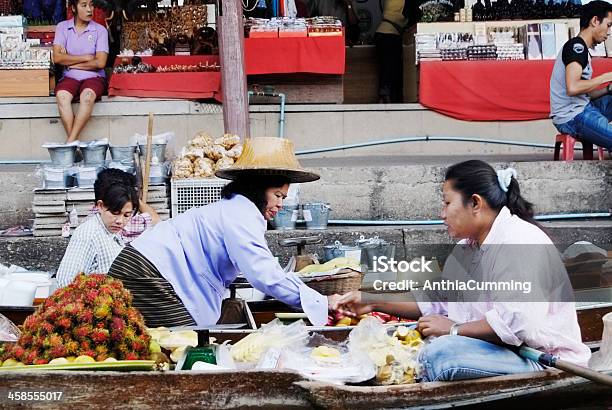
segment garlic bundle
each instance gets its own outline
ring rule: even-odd
[[[242,153],[242,146],[240,143],[240,138],[236,135],[226,134],[221,137],[214,139],[205,132],[198,132],[186,145],[182,150],[181,157],[174,161],[173,168],[173,178],[207,178],[214,177],[214,173],[218,170],[227,168],[232,166]]]
[[[193,177],[201,177],[208,178],[214,176],[215,168],[215,162],[208,158],[197,158],[194,162],[194,168]]]
[[[188,178],[193,175],[194,169],[192,162],[187,157],[183,157],[176,160],[173,164],[173,175],[177,178]]]

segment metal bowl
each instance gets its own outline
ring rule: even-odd
[[[134,153],[136,149],[136,146],[110,146],[110,151],[112,160],[125,163],[127,162],[134,163]]]
[[[165,162],[165,158],[166,144],[152,144],[151,147],[151,158],[156,157],[157,157],[159,163],[161,163]],[[139,145],[139,147],[140,153],[143,158],[146,158],[146,154],[147,146],[146,144],[144,145]]]
[[[76,146],[59,146],[55,147],[51,147],[47,148],[53,165],[68,166],[73,165],[75,158]]]
[[[97,146],[86,147],[82,147],[81,150],[83,154],[84,162],[87,165],[98,165],[103,164],[106,158],[106,153],[109,145],[95,145]]]

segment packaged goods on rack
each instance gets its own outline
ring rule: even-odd
[[[497,47],[494,45],[474,45],[467,48],[467,56],[468,60],[493,60],[497,59]]]
[[[342,36],[342,23],[334,17],[297,18],[279,17],[268,19],[250,18],[245,21],[245,36],[252,38],[300,37],[340,36]]]
[[[0,69],[49,69],[51,60],[51,49],[39,47],[41,40],[27,40],[25,37],[25,22],[22,16],[0,16]]]
[[[463,23],[456,27],[463,31],[451,32],[431,32],[436,24],[423,25],[422,29],[428,32],[415,34],[415,41],[417,62],[431,60],[519,60],[528,59],[532,60],[555,59],[570,36],[570,31],[577,30],[578,22],[573,20],[564,21],[522,22],[477,22],[470,24]],[[606,56],[605,47],[601,44],[598,56]],[[446,23],[438,26],[446,30],[452,30],[452,26]]]
[[[199,31],[207,26],[208,18],[206,5],[187,5],[179,7],[174,7],[159,11],[152,16],[148,14],[141,20],[130,20],[124,22],[120,41],[122,50],[131,50],[136,53],[149,49],[157,55],[174,54],[177,42],[182,36],[187,39],[189,50],[183,50],[190,53],[196,48]]]
[[[204,132],[200,132],[183,148],[180,157],[173,164],[173,178],[212,178],[217,170],[230,167],[242,153],[242,147],[239,136],[227,134],[219,138],[214,139]]]

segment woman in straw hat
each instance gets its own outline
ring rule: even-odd
[[[327,319],[328,298],[306,286],[295,274],[285,274],[269,249],[265,237],[267,224],[281,208],[290,183],[316,181],[320,176],[303,169],[296,159],[291,141],[279,138],[256,138],[246,140],[242,155],[232,168],[217,171],[217,177],[233,180],[223,189],[221,201],[193,209],[164,222],[160,223],[124,248],[110,268],[109,275],[122,280],[125,287],[132,292],[134,306],[141,310],[148,327],[190,325],[206,326],[216,324],[221,314],[221,303],[226,289],[241,272],[255,288],[292,306],[300,306],[314,325],[324,325]]]

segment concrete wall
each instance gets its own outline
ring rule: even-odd
[[[448,156],[439,158],[432,163],[414,160],[415,157],[394,157],[393,161],[385,157],[369,157],[360,162],[345,158],[333,158],[315,161],[321,165],[311,168],[321,175],[321,181],[300,185],[300,202],[329,202],[332,208],[331,219],[408,220],[438,219],[441,203],[441,184],[445,168],[460,159]],[[523,195],[534,204],[539,214],[605,211],[610,209],[612,202],[612,161],[536,162],[491,162],[496,169],[512,166],[517,169]],[[0,227],[10,226],[21,223],[31,215],[30,206],[33,196],[32,190],[41,185],[35,174],[35,165],[9,166],[0,166]],[[303,160],[306,166],[313,161]],[[375,162],[369,167],[366,161]],[[374,163],[382,160],[388,164]]]
[[[321,182],[301,185],[301,202],[323,201],[331,203],[333,219],[369,219],[373,220],[422,219],[439,219],[439,212],[441,205],[441,184],[446,166],[454,162],[453,157],[446,157],[446,163],[397,166],[326,167],[314,169],[322,174]],[[535,205],[539,214],[603,211],[610,209],[612,202],[612,162],[576,161],[567,163],[561,162],[505,162],[492,164],[497,170],[510,166],[517,168],[522,194]]]
[[[448,235],[445,228],[441,226],[425,226],[395,227],[356,227],[334,228],[324,231],[307,231],[303,230],[287,231],[267,231],[266,239],[273,254],[279,257],[281,264],[286,264],[290,256],[295,254],[295,247],[284,248],[279,245],[279,240],[298,236],[319,235],[322,243],[307,246],[306,251],[323,255],[323,245],[331,244],[338,240],[345,244],[352,244],[362,235],[368,238],[377,235],[396,246],[396,260],[411,259],[418,255],[436,256],[442,263],[452,248],[454,242]],[[0,238],[0,263],[5,265],[14,264],[34,270],[57,271],[69,240],[60,237],[54,238],[38,238]],[[582,221],[578,222],[553,222],[544,224],[547,233],[562,252],[571,243],[581,240],[589,241],[605,249],[612,249],[612,223],[608,221]]]
[[[33,196],[33,189],[39,186],[40,182],[36,174],[36,168],[32,166],[0,166],[0,229],[20,224],[31,225],[29,219],[33,218],[31,207]]]
[[[423,108],[418,104],[395,105],[287,105],[285,136],[293,140],[298,150],[324,147],[408,136],[432,136],[486,138],[552,144],[555,131],[549,120],[522,122],[470,122],[454,120]],[[82,139],[109,138],[112,144],[125,144],[134,133],[146,133],[147,116],[148,111],[155,112],[154,132],[174,131],[177,137],[171,144],[170,152],[177,152],[196,132],[203,131],[219,137],[223,132],[221,106],[180,100],[151,100],[116,97],[111,99],[105,98],[95,106],[93,116],[82,135]],[[48,141],[64,141],[65,134],[58,117],[56,105],[52,98],[32,99],[0,99],[0,160],[48,159],[47,152],[39,146]],[[318,157],[366,155],[510,154],[518,154],[540,152],[552,155],[550,150],[477,143],[439,142],[422,142],[397,144],[316,155]],[[251,136],[278,136],[279,110],[277,105],[251,106]]]

